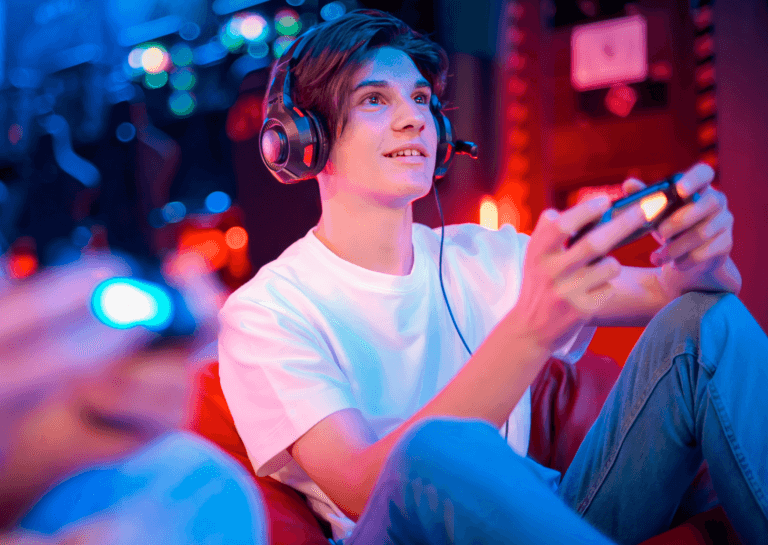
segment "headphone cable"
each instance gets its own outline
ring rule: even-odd
[[[433,188],[441,221],[441,233],[439,259],[439,279],[441,288],[447,308],[455,329],[469,355],[472,356],[473,354],[465,340],[457,324],[447,297],[443,282],[442,272],[443,250],[444,239],[445,223],[437,189],[436,187],[436,183],[433,183]],[[505,431],[504,436],[506,442],[508,439],[509,417],[505,423]]]

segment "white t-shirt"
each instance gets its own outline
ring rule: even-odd
[[[306,494],[313,511],[331,523],[335,539],[347,537],[354,525],[292,459],[285,449],[321,420],[340,409],[358,408],[381,439],[401,424],[435,396],[470,358],[453,326],[441,289],[438,273],[440,230],[413,224],[414,263],[410,275],[400,276],[372,271],[347,262],[330,251],[311,230],[278,258],[260,269],[256,276],[230,296],[221,312],[219,351],[221,384],[238,431],[259,476],[269,475]],[[516,302],[521,285],[524,254],[529,237],[507,226],[495,232],[474,224],[446,226],[443,254],[443,283],[460,332],[473,352]],[[508,442],[517,453],[526,456],[530,433],[531,405],[529,388],[510,416]],[[585,327],[554,355],[570,362],[581,357],[595,330]]]

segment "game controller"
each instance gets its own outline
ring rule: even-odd
[[[622,211],[635,203],[639,203],[646,217],[646,223],[613,247],[611,251],[615,250],[639,239],[658,228],[662,222],[668,218],[675,212],[690,202],[696,202],[700,197],[699,193],[695,193],[684,199],[677,192],[676,183],[683,175],[678,173],[660,182],[613,202],[610,208],[598,219],[594,220],[581,228],[577,233],[568,239],[565,247],[569,248],[588,233],[598,226],[610,221]]]

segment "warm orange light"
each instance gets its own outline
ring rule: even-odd
[[[651,195],[641,200],[640,206],[645,216],[647,221],[651,221],[664,209],[668,202],[666,195],[662,193]]]
[[[247,244],[248,240],[248,234],[244,228],[238,226],[229,228],[225,235],[226,244],[232,249],[236,250],[244,248]]]
[[[486,196],[481,200],[479,215],[480,213],[480,225],[492,230],[498,230],[499,226],[499,217],[497,204],[494,198],[490,196]]]
[[[186,231],[180,236],[179,247],[180,252],[192,251],[198,254],[204,258],[212,270],[217,270],[226,264],[229,254],[224,234],[219,229],[204,229],[202,230],[190,230]]]
[[[12,276],[17,279],[21,279],[29,277],[37,270],[38,262],[35,256],[27,254],[18,255],[12,256],[9,261],[9,271]]]

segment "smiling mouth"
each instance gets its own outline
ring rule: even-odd
[[[423,158],[426,156],[418,150],[414,149],[407,149],[405,150],[401,150],[394,153],[386,154],[385,153],[385,157],[391,158],[408,157],[419,157]]]

